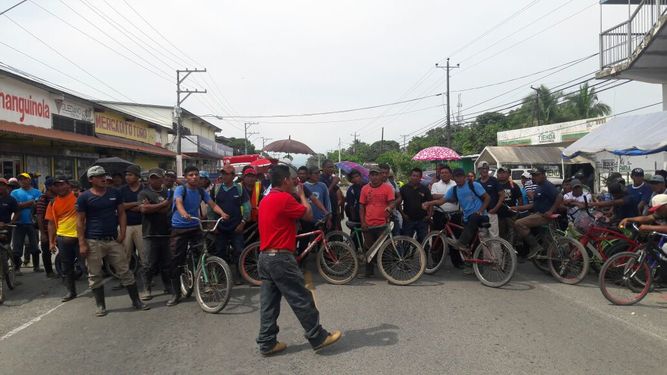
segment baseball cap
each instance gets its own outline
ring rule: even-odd
[[[235,174],[235,169],[232,165],[228,164],[222,167],[220,171],[229,174]]]
[[[455,176],[464,176],[466,175],[465,171],[461,168],[456,168],[452,171],[452,175]]]
[[[17,176],[18,179],[25,178],[30,179],[32,178],[29,173],[25,172],[21,173]]]
[[[257,173],[255,169],[253,168],[248,168],[244,170],[243,175],[256,175]]]
[[[659,175],[656,174],[655,176],[654,174],[648,182],[650,184],[654,184],[665,183],[665,179],[663,176]]]
[[[66,182],[64,183],[68,182],[69,178],[67,176],[61,175],[57,175],[53,180],[54,184],[57,183],[61,183]]]
[[[13,177],[9,179],[8,182],[9,185],[18,185],[18,180],[15,178]]]
[[[55,181],[54,180],[52,177],[47,177],[45,180],[45,187],[48,188],[52,187]]]
[[[531,179],[531,177],[532,177],[530,172],[526,171],[521,175],[522,178]]]
[[[480,169],[488,169],[489,167],[489,166],[488,162],[484,161],[481,161],[481,162],[477,164],[477,168]]]
[[[110,175],[108,173],[105,177],[106,180],[108,180],[112,181],[113,179],[114,178]]]
[[[497,172],[507,172],[509,173],[511,171],[510,168],[505,167],[501,167],[497,169]]]
[[[631,171],[631,176],[644,176],[644,170],[641,168],[636,168]]]
[[[149,178],[153,176],[156,176],[160,178],[164,177],[164,172],[162,169],[158,168],[153,168],[149,170],[148,175]]]
[[[199,176],[200,178],[204,178],[209,179],[210,177],[209,173],[206,171],[199,171]]]
[[[542,174],[546,173],[545,169],[542,167],[535,167],[537,168],[533,168],[530,172],[531,175],[536,174]]]
[[[170,176],[177,177],[176,172],[172,170],[166,170],[164,174],[166,176]]]
[[[141,174],[141,168],[137,165],[130,165],[126,168],[125,172],[127,173],[131,173],[137,176],[140,176]]]
[[[371,166],[369,169],[369,174],[372,173],[380,173],[381,171],[379,167],[380,166]]]
[[[570,183],[572,188],[581,187],[583,186],[580,180],[576,179],[572,179]]]
[[[8,185],[8,181],[4,178],[0,178],[0,184],[3,184]]]
[[[649,210],[650,213],[653,213],[663,206],[667,204],[667,194],[656,194],[651,200],[651,207]]]
[[[99,176],[106,175],[106,172],[104,168],[100,166],[91,166],[87,171],[87,177],[89,178]]]

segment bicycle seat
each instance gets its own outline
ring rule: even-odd
[[[562,215],[558,214],[552,214],[547,217],[551,220],[553,220],[557,219]]]
[[[346,221],[345,224],[350,230],[351,230],[362,227],[361,226],[361,223],[357,222]]]

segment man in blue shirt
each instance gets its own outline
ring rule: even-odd
[[[642,213],[644,210],[644,208],[648,206],[653,192],[650,186],[645,182],[644,177],[644,170],[641,168],[636,168],[631,171],[631,178],[633,183],[627,190],[629,195],[634,198],[634,200],[638,202],[638,212]]]
[[[545,225],[551,221],[551,216],[562,203],[562,196],[551,182],[547,181],[544,168],[538,167],[531,171],[532,181],[536,186],[531,204],[521,207],[521,209],[531,209],[531,214],[515,222],[515,229],[518,239],[523,240],[529,249],[528,258],[533,258],[541,251],[541,247],[535,237],[531,233],[531,228],[533,228]]]
[[[180,285],[180,274],[186,259],[186,252],[189,246],[196,249],[204,236],[199,227],[199,221],[192,219],[204,216],[201,211],[199,204],[203,201],[217,214],[225,220],[231,218],[215,202],[205,190],[200,187],[198,167],[192,166],[187,166],[184,171],[186,183],[175,188],[174,195],[171,236],[170,241],[171,262],[170,267],[171,280],[170,284],[172,296],[167,302],[167,306],[173,306],[179,303],[181,298]]]
[[[305,184],[311,192],[314,197],[320,200],[323,204],[326,212],[313,205],[313,223],[316,222],[324,218],[328,213],[332,212],[332,205],[331,203],[329,189],[326,184],[320,181],[320,171],[318,167],[310,167],[308,179]],[[331,226],[331,217],[327,221],[327,225]],[[309,198],[309,203],[313,204],[311,198]]]
[[[423,208],[427,209],[432,206],[440,206],[447,202],[454,203],[458,203],[463,212],[463,216],[465,225],[463,232],[459,238],[453,245],[457,250],[469,251],[468,247],[479,229],[480,224],[489,220],[486,214],[486,210],[491,202],[491,198],[482,185],[478,182],[467,181],[465,171],[462,169],[458,168],[453,171],[453,175],[456,186],[448,190],[444,197],[439,199],[424,203]]]
[[[40,251],[38,246],[37,231],[34,224],[33,217],[33,210],[37,200],[41,195],[40,191],[31,186],[32,181],[31,177],[28,173],[24,172],[17,177],[20,187],[12,191],[11,196],[18,202],[19,214],[13,233],[13,253],[15,261],[16,275],[21,275],[20,267],[26,235],[28,238],[29,248],[33,263],[33,269],[37,272],[39,269],[39,257]]]
[[[229,219],[221,223],[218,227],[218,232],[216,240],[216,254],[227,261],[234,271],[234,281],[237,285],[241,284],[241,278],[238,272],[238,260],[243,250],[244,240],[243,233],[245,224],[250,218],[250,207],[248,195],[243,187],[239,184],[234,184],[235,172],[234,166],[229,165],[225,165],[220,172],[222,182],[216,195],[215,200],[216,204],[225,212],[229,215]],[[232,251],[231,257],[228,255],[227,248],[231,243]]]

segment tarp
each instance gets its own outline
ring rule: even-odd
[[[563,150],[563,156],[571,158],[581,154],[594,154],[600,152],[607,151],[617,155],[627,155],[632,156],[652,154],[667,150],[667,112],[658,112],[656,113],[618,117],[610,120],[605,124],[595,129]]]
[[[497,164],[490,161],[492,160],[486,160],[485,154],[489,154],[491,158],[501,165],[514,164],[529,164],[536,165],[561,164],[561,147],[553,146],[487,146],[482,152],[477,160],[478,163],[483,160],[489,162],[489,164]],[[566,164],[572,163],[572,161],[565,161]]]

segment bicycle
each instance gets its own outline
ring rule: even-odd
[[[349,234],[343,231],[337,230],[330,231],[326,233],[325,238],[329,241],[336,241],[345,243],[352,248],[354,252],[358,255],[360,261],[363,261],[364,255],[362,246],[363,242],[363,238],[361,234],[361,223],[357,222],[346,221],[345,224],[351,232],[355,237],[354,238]]]
[[[297,263],[301,264],[308,254],[314,251],[317,253],[317,268],[319,273],[327,282],[337,285],[347,284],[356,276],[359,265],[357,259],[353,250],[345,243],[327,240],[324,233],[323,227],[326,223],[327,217],[326,217],[316,223],[316,230],[309,232],[297,235],[297,238],[306,238],[310,236],[316,236],[308,244],[306,248],[301,254],[295,255]],[[252,285],[261,286],[261,281],[259,276],[258,263],[260,242],[256,242],[247,246],[243,251],[240,257],[239,263],[241,275],[245,281]]]
[[[204,238],[200,245],[202,248],[195,257],[193,246],[188,248],[186,254],[186,263],[183,267],[180,278],[181,284],[181,292],[186,297],[191,296],[194,290],[196,299],[202,310],[208,313],[217,313],[223,309],[229,301],[232,285],[232,274],[229,265],[221,258],[209,254],[208,248],[214,248],[209,234],[214,233],[222,219],[214,220],[202,220],[198,218],[192,217],[192,219],[198,221],[200,230],[204,233]],[[205,229],[203,224],[211,224],[215,223],[212,229]]]
[[[12,228],[16,226],[9,224],[5,224],[0,231],[0,305],[5,301],[7,290],[5,289],[13,290],[16,284],[15,279],[15,264],[12,252],[9,243],[9,229],[3,229],[6,228]]]
[[[615,305],[631,305],[640,301],[653,289],[655,276],[659,269],[667,266],[667,256],[660,250],[667,242],[667,234],[652,232],[648,236],[648,241],[634,252],[621,252],[610,257],[603,265],[600,271],[599,280],[600,289],[604,297]],[[633,229],[639,233],[639,228],[636,223],[632,223]]]
[[[483,285],[496,288],[501,287],[508,283],[513,277],[517,267],[517,259],[516,252],[510,243],[501,238],[492,238],[489,234],[490,223],[484,221],[481,225],[469,248],[475,251],[462,251],[457,249],[462,261],[471,265],[477,278]],[[455,233],[462,231],[464,227],[453,222],[450,214],[446,214],[447,220],[444,229],[437,231],[432,231],[424,238],[423,245],[427,260],[427,267],[424,271],[428,274],[433,274],[441,268],[453,242],[457,240]],[[497,278],[491,279],[496,274]]]

